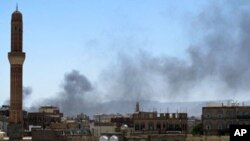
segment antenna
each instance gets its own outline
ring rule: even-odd
[[[16,5],[16,11],[18,11],[18,2]]]

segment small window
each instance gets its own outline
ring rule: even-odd
[[[222,118],[224,116],[220,113],[218,113],[218,118]]]
[[[141,123],[141,130],[145,130],[145,123]]]
[[[210,124],[206,124],[206,126],[205,126],[207,130],[210,130],[211,129],[211,125]]]
[[[161,129],[161,124],[159,123],[157,123],[157,129]]]
[[[219,131],[220,130],[223,128],[221,124],[219,124],[218,127]]]
[[[164,122],[163,124],[163,129],[167,128],[166,127],[166,124]]]
[[[150,130],[154,130],[154,123],[153,122],[149,122],[148,125],[148,129]]]
[[[231,124],[232,124],[232,122],[228,122],[227,125],[228,130],[229,129]]]
[[[139,124],[135,124],[135,131],[137,131],[141,128],[139,128]]]
[[[205,117],[208,118],[212,117],[211,116],[210,113],[206,113]]]

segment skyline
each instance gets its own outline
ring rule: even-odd
[[[11,14],[15,9],[15,3],[18,2],[19,8],[23,15],[24,23],[24,39],[23,49],[27,54],[24,66],[24,87],[28,88],[30,93],[25,101],[25,108],[45,100],[52,103],[61,103],[56,97],[60,95],[67,97],[73,93],[72,100],[76,100],[78,104],[92,104],[120,100],[157,100],[162,102],[179,101],[222,100],[226,99],[249,100],[246,96],[249,90],[246,80],[250,76],[247,70],[248,45],[245,38],[247,33],[242,28],[248,29],[248,25],[241,25],[248,21],[249,3],[241,0],[237,6],[231,1],[209,1],[184,1],[180,2],[168,1],[126,1],[74,1],[70,2],[64,1],[46,1],[47,5],[41,4],[45,2],[29,2],[21,0],[20,1],[0,2],[0,31],[4,31],[0,35],[1,49],[0,54],[2,66],[0,72],[1,79],[0,83],[1,105],[9,98],[9,63],[7,59],[10,45],[10,20]],[[239,54],[246,58],[238,58]],[[233,65],[238,66],[235,70]],[[221,96],[220,93],[226,94]]]

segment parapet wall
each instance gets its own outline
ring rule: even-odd
[[[230,141],[230,137],[228,136],[187,136],[186,141]]]

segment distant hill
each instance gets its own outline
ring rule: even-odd
[[[147,111],[168,112],[172,113],[181,112],[187,112],[189,117],[191,116],[195,116],[199,118],[201,117],[202,111],[202,107],[209,105],[222,105],[222,103],[225,105],[229,104],[229,100],[222,100],[218,101],[206,101],[186,102],[168,102],[148,101],[140,101],[140,110],[143,111]],[[116,113],[127,114],[132,113],[135,111],[135,107],[136,101],[112,101],[110,102],[102,103],[95,105],[91,105],[88,107],[83,107],[83,111],[82,112],[92,116],[95,114],[105,113],[106,114]],[[250,105],[250,101],[246,101],[245,100],[244,105]],[[67,116],[67,111],[63,111],[63,108],[62,110]],[[31,110],[34,111],[34,110],[35,109]],[[77,114],[79,113],[74,113]]]
[[[169,112],[173,113],[178,112],[187,112],[189,116],[193,116],[200,117],[202,113],[202,107],[209,105],[213,105],[214,104],[218,106],[223,104],[226,105],[228,104],[228,100],[221,100],[219,101],[207,101],[187,102],[168,102],[148,101],[140,101],[140,107],[141,111],[150,111],[165,112]],[[136,102],[134,101],[114,101],[110,102],[99,104],[95,106],[87,111],[86,112],[91,115],[98,113],[120,113],[124,114],[129,113],[133,113],[135,110],[135,106]],[[244,105],[250,105],[250,101],[246,101]]]

